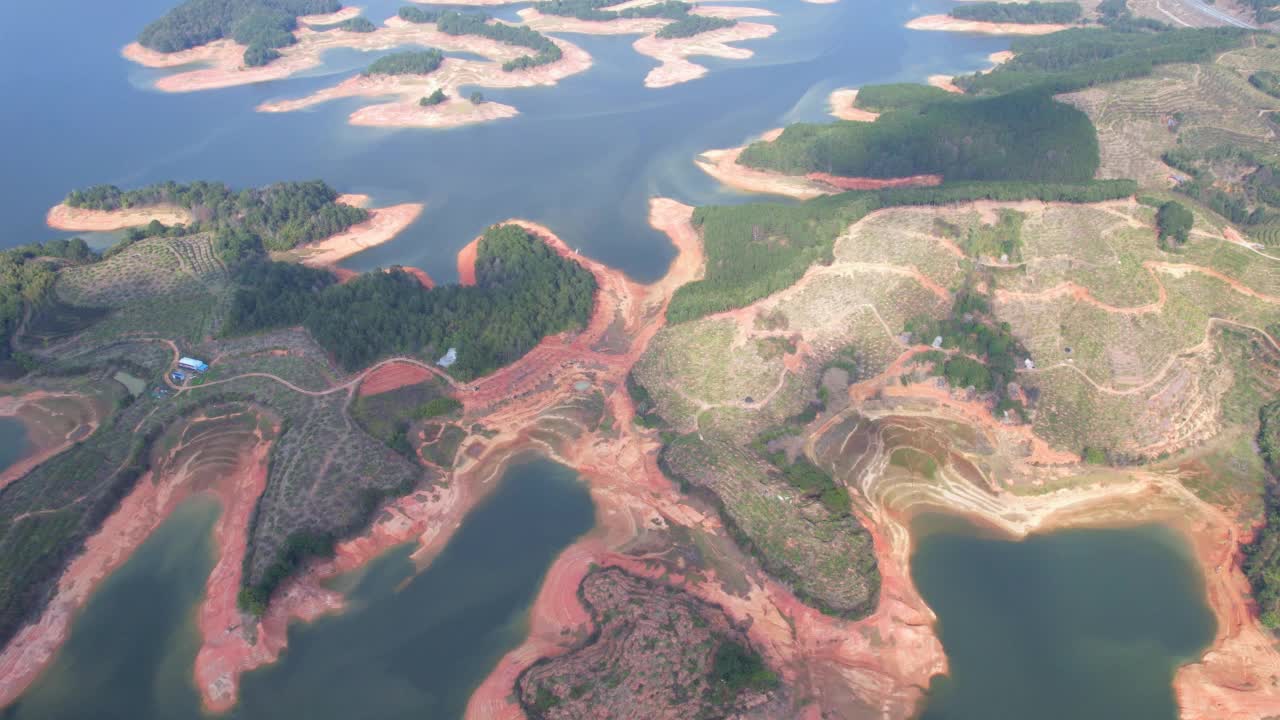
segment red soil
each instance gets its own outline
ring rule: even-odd
[[[36,391],[19,396],[0,396],[0,416],[15,417],[23,423],[27,430],[28,452],[0,473],[0,489],[20,478],[40,464],[70,447],[79,440],[89,436],[97,429],[99,422],[98,408],[88,398],[40,391]],[[72,418],[74,423],[67,432],[53,426],[51,412],[40,407],[38,402],[50,398],[74,398],[82,400],[85,411],[85,418]]]
[[[478,248],[480,238],[477,237],[460,251],[457,256],[457,269],[459,277],[459,284],[466,286],[472,286],[476,284],[475,270]]]
[[[943,179],[941,175],[921,175],[888,179],[838,176],[825,173],[814,172],[804,176],[811,180],[831,185],[841,190],[873,190],[902,187],[930,187],[940,185]]]
[[[434,288],[435,284],[433,280],[425,271],[418,268],[408,267],[401,268],[406,272],[414,276],[425,289],[430,289]]]
[[[434,377],[433,373],[423,367],[407,363],[396,362],[383,365],[368,374],[360,385],[358,392],[359,396],[364,397],[383,393],[403,387],[424,382]]]

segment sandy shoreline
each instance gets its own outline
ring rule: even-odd
[[[760,23],[740,22],[734,26],[702,33],[689,38],[662,39],[652,35],[641,38],[633,43],[633,48],[641,54],[653,57],[660,64],[646,75],[644,83],[647,88],[663,88],[700,78],[710,70],[687,59],[692,56],[708,56],[736,60],[748,59],[755,54],[751,50],[732,46],[727,43],[770,37],[777,31],[775,26]]]
[[[912,30],[935,31],[997,35],[1045,35],[1069,29],[1072,25],[1050,24],[1034,24],[987,22],[958,19],[948,15],[941,14],[924,16],[913,19],[906,23],[905,27]]]
[[[148,207],[122,209],[113,211],[97,210],[70,207],[64,203],[55,206],[49,210],[46,216],[46,223],[50,228],[72,232],[111,232],[146,225],[155,220],[167,225],[188,224],[192,219],[190,212],[181,207],[164,205]]]
[[[28,449],[24,456],[15,461],[0,473],[0,490],[21,477],[43,462],[67,449],[80,440],[89,436],[96,430],[100,422],[99,409],[90,398],[76,395],[37,391],[17,396],[0,396],[0,417],[13,417],[26,427]],[[76,401],[83,413],[69,417],[41,403],[51,401],[69,400]]]
[[[333,266],[351,256],[389,241],[418,219],[425,206],[420,203],[405,203],[397,205],[369,210],[369,218],[365,222],[352,226],[342,233],[289,251],[283,255],[295,258],[303,264],[315,267]]]
[[[513,88],[555,84],[564,78],[583,72],[592,66],[592,57],[576,45],[556,39],[563,57],[555,63],[511,72],[502,71],[501,63],[507,52],[499,60],[481,61],[445,58],[438,69],[426,75],[370,76],[357,75],[337,85],[298,99],[269,101],[256,107],[259,112],[290,112],[304,109],[332,100],[349,97],[381,98],[394,95],[397,101],[362,107],[351,113],[348,119],[352,126],[446,128],[513,117],[519,113],[515,107],[491,101],[476,104],[463,97],[461,87]],[[457,42],[471,36],[463,36],[452,41],[462,49],[482,54],[496,52],[492,41],[482,38],[477,43]],[[438,89],[449,98],[439,105],[424,107],[418,102]]]
[[[871,190],[901,187],[935,186],[941,184],[942,178],[936,175],[923,175],[899,178],[868,178],[846,177],[816,172],[805,175],[791,175],[749,167],[739,163],[738,158],[747,146],[705,151],[694,159],[695,165],[723,184],[742,192],[781,195],[800,200],[806,200],[850,190]],[[765,133],[758,140],[774,142],[783,130],[779,128]]]
[[[878,113],[861,109],[855,106],[858,89],[837,89],[828,95],[829,114],[835,118],[848,121],[867,122],[873,122],[879,117]]]

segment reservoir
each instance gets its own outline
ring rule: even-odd
[[[324,66],[287,80],[177,95],[153,90],[152,83],[166,72],[144,68],[122,59],[119,50],[180,0],[132,0],[126,3],[45,0],[7,4],[0,28],[0,94],[15,112],[0,113],[0,136],[16,138],[0,192],[3,246],[43,240],[56,235],[44,225],[45,212],[73,189],[103,182],[130,188],[161,181],[217,180],[239,188],[284,180],[323,179],[340,192],[369,193],[376,205],[419,201],[427,206],[418,222],[392,241],[348,260],[357,271],[398,263],[421,267],[440,283],[456,279],[455,253],[490,224],[517,216],[544,223],[573,247],[644,282],[661,277],[674,253],[668,240],[647,225],[647,198],[662,195],[693,205],[744,201],[755,197],[724,190],[692,164],[695,156],[708,149],[735,146],[764,131],[797,120],[828,121],[826,99],[831,90],[880,82],[925,80],[930,74],[971,71],[988,66],[987,54],[1009,47],[1006,39],[907,30],[901,26],[913,16],[947,10],[952,0],[922,0],[912,3],[854,0],[822,5],[794,0],[716,1],[765,8],[778,16],[758,19],[779,28],[771,38],[736,44],[756,53],[746,61],[694,58],[711,72],[699,80],[663,89],[644,88],[643,77],[657,62],[631,50],[636,36],[559,35],[593,55],[593,67],[552,87],[482,89],[486,98],[514,106],[521,114],[513,119],[448,130],[393,130],[349,126],[347,116],[363,103],[356,98],[331,102],[302,113],[264,114],[253,111],[261,102],[303,96],[356,75],[382,53],[337,50],[324,56]],[[365,17],[379,24],[409,0],[362,0]],[[484,9],[513,19],[519,5]],[[52,52],[52,39],[76,52]]]
[[[513,464],[492,494],[471,512],[448,545],[426,571],[415,575],[408,544],[385,554],[357,574],[337,579],[335,585],[348,595],[347,612],[290,628],[289,646],[279,663],[243,676],[241,704],[227,716],[249,720],[460,718],[471,693],[505,653],[519,644],[526,634],[526,616],[547,569],[558,553],[593,526],[595,512],[589,494],[570,469],[531,456]],[[196,720],[203,717],[191,675],[199,638],[194,615],[214,559],[210,531],[218,511],[217,503],[201,497],[182,506],[92,598],[53,665],[4,717],[8,720]]]
[[[919,517],[912,525],[916,541],[911,573],[923,598],[937,614],[939,634],[950,663],[950,676],[934,678],[923,720],[1177,720],[1177,709],[1171,685],[1176,667],[1195,658],[1212,640],[1216,623],[1205,601],[1202,579],[1181,538],[1163,526],[1059,531],[1015,541],[987,534],[952,516]]]
[[[0,417],[0,472],[4,471],[25,455],[28,451],[28,443],[26,426],[15,417]]]

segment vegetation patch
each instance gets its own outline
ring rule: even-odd
[[[349,371],[365,367],[380,358],[399,353],[434,361],[454,347],[458,357],[449,370],[460,377],[477,377],[520,358],[546,336],[586,325],[593,307],[596,284],[593,275],[572,259],[562,258],[544,242],[514,224],[488,228],[478,246],[475,286],[450,285],[432,289],[424,288],[414,276],[398,268],[363,275],[340,286],[303,267],[278,263],[259,264],[242,277],[241,287],[235,294],[228,321],[230,331],[240,333],[303,324],[322,347]]]
[[[394,53],[378,59],[363,72],[364,76],[381,75],[427,75],[440,67],[444,57],[442,52],[434,48],[421,51],[409,51]],[[443,101],[443,93],[437,90],[441,95]]]
[[[584,606],[591,612],[594,631],[582,645],[557,657],[540,660],[520,675],[514,689],[523,710],[532,720],[595,718],[607,707],[611,718],[642,720],[658,717],[686,717],[700,720],[726,716],[749,707],[782,718],[790,709],[780,690],[780,679],[721,608],[703,602],[677,588],[640,578],[617,568],[592,570],[582,582],[577,593]]]
[[[246,64],[252,66],[265,64],[280,55],[274,49],[294,44],[298,16],[331,13],[341,9],[340,0],[186,0],[162,17],[146,26],[137,39],[142,46],[161,52],[172,53],[203,45],[228,37],[248,47],[245,56]]]
[[[480,13],[461,13],[453,10],[435,11],[407,5],[399,10],[399,17],[413,23],[435,23],[439,31],[453,36],[470,35],[488,38],[509,45],[528,48],[536,52],[532,55],[525,55],[503,63],[503,70],[507,72],[549,64],[561,59],[562,51],[549,37],[527,27],[510,25],[492,20],[487,15]]]
[[[1030,24],[1068,24],[1079,20],[1082,14],[1082,7],[1077,2],[1040,2],[1033,0],[1029,2],[981,2],[969,3],[952,9],[949,14],[953,17],[960,19],[984,22]]]

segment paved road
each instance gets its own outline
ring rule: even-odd
[[[1238,27],[1248,29],[1259,29],[1255,25],[1224,12],[1200,0],[1178,0],[1183,4],[1197,11],[1206,16],[1225,23]]]

